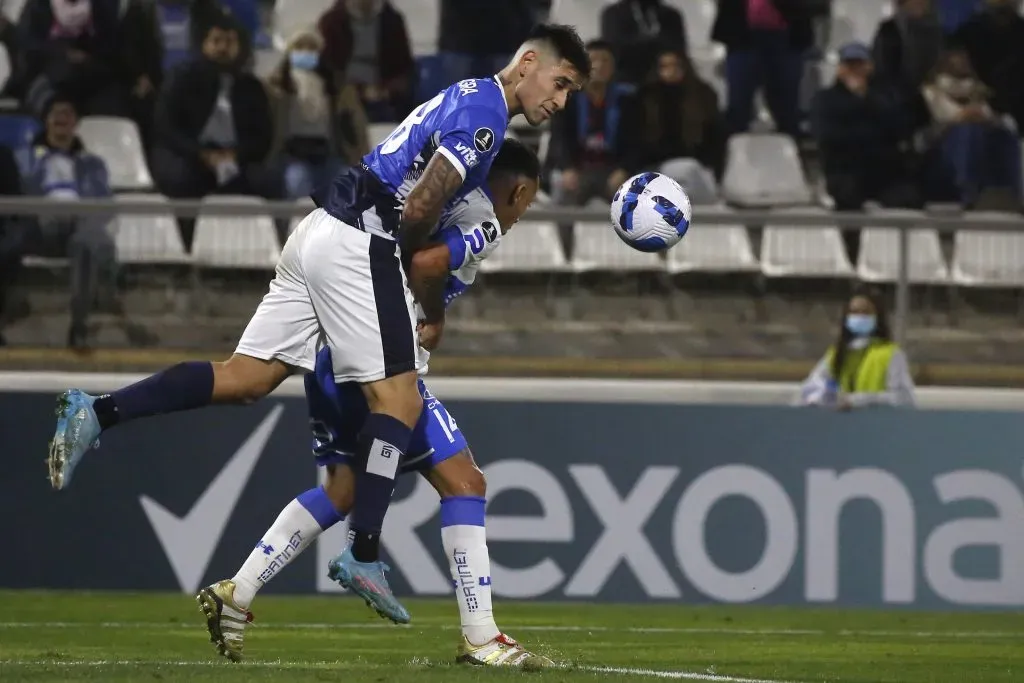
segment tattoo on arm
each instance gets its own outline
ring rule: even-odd
[[[444,207],[448,201],[463,184],[463,178],[457,168],[443,154],[435,154],[428,164],[422,175],[407,197],[401,220],[400,237],[403,253],[408,258],[424,246],[432,230],[439,220]]]

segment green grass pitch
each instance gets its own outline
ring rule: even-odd
[[[263,596],[254,603],[255,620],[246,637],[246,661],[236,666],[216,657],[194,601],[184,595],[0,591],[0,681],[190,681],[352,681],[382,683],[450,683],[536,679],[558,682],[696,680],[742,683],[753,680],[771,683],[1024,683],[1024,615],[1005,613],[927,613],[738,607],[624,606],[498,602],[498,624],[523,644],[569,664],[567,669],[532,674],[452,665],[458,634],[458,614],[453,600],[409,600],[414,624],[403,628],[384,623],[353,598]]]

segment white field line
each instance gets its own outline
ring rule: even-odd
[[[0,667],[7,666],[32,667],[46,666],[57,668],[91,668],[141,666],[150,667],[215,667],[272,668],[280,670],[312,670],[336,668],[341,669],[351,668],[351,663],[320,661],[301,662],[291,661],[255,661],[241,662],[229,665],[223,661],[205,660],[188,661],[184,660],[50,660],[0,659]],[[756,679],[704,673],[638,668],[610,667],[581,667],[575,670],[595,673],[625,675],[676,680],[691,680],[724,683],[788,683],[780,680],[764,679]]]
[[[805,635],[811,636],[949,638],[1006,639],[1024,637],[1024,631],[917,631],[860,629],[832,631],[819,629],[725,628],[655,627],[619,627],[574,625],[524,625],[506,624],[510,631],[541,632],[574,632],[660,634],[783,636]],[[183,622],[119,622],[13,621],[0,623],[0,629],[64,629],[85,628],[122,629],[192,629],[203,627],[198,622],[194,624]],[[430,624],[403,626],[373,622],[309,623],[282,623],[270,624],[256,622],[249,627],[273,630],[368,630],[421,629],[458,630],[459,627],[449,624]]]

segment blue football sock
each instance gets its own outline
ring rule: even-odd
[[[344,516],[335,508],[323,487],[317,486],[299,495],[296,499],[310,514],[319,525],[325,531],[337,523],[344,520]]]
[[[399,420],[386,414],[372,413],[368,417],[360,434],[355,462],[356,474],[354,504],[350,517],[350,534],[353,555],[358,562],[373,562],[379,560],[379,539],[385,517],[394,491],[399,464],[409,445],[412,433],[411,429]]]
[[[211,402],[214,385],[214,376],[212,364],[206,360],[180,363],[136,383],[96,399],[93,406],[102,429],[106,429],[116,424],[144,417],[183,411],[208,406]]]

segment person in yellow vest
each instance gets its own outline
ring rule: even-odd
[[[800,405],[825,406],[845,410],[861,407],[883,405],[912,407],[915,403],[915,389],[906,355],[900,347],[892,341],[884,301],[873,291],[855,294],[844,309],[837,341],[828,350],[803,383],[798,401]]]

